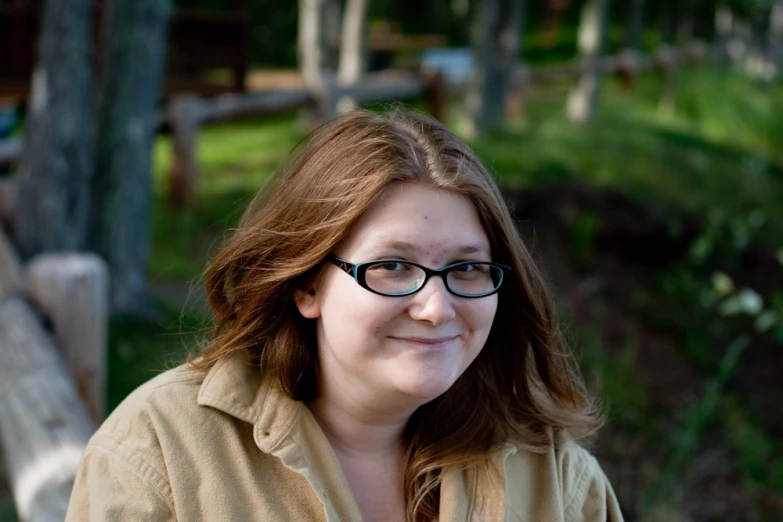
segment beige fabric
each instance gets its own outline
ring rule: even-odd
[[[92,438],[86,450],[75,483],[66,520],[70,522],[103,521],[299,521],[360,522],[360,514],[335,455],[313,416],[302,403],[291,400],[245,363],[241,356],[220,361],[204,378],[181,367],[159,375],[132,393],[110,416]],[[613,492],[595,459],[574,442],[540,455],[508,446],[490,461],[503,473],[449,470],[443,473],[440,522],[513,520],[559,522],[622,521],[622,517]]]

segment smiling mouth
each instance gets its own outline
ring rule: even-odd
[[[421,337],[390,337],[393,339],[404,343],[414,348],[424,351],[441,351],[447,349],[453,342],[457,340],[458,336],[450,336],[448,337],[429,338]]]

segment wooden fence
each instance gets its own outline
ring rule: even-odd
[[[319,121],[326,121],[335,114],[337,101],[342,97],[353,97],[357,102],[397,100],[424,96],[429,112],[437,119],[444,121],[448,94],[462,92],[467,88],[469,80],[447,82],[446,77],[439,71],[426,71],[419,75],[411,74],[388,77],[381,75],[370,76],[355,85],[341,86],[333,81],[328,81],[321,92],[311,94],[303,89],[261,93],[233,94],[207,99],[194,95],[184,95],[172,98],[167,117],[173,136],[174,155],[168,190],[169,204],[175,208],[190,205],[194,198],[198,169],[196,154],[199,129],[205,124],[250,117],[259,117],[307,106],[313,107]],[[603,73],[618,75],[627,86],[631,86],[636,75],[649,70],[656,70],[665,78],[670,77],[677,62],[693,63],[718,60],[721,54],[714,48],[695,42],[679,50],[664,46],[651,56],[628,51],[603,58],[601,66]],[[520,64],[514,75],[509,95],[508,109],[513,116],[523,112],[530,86],[571,79],[583,73],[585,65],[577,61],[561,65],[531,68]]]
[[[241,94],[226,94],[209,100],[196,95],[182,95],[173,98],[168,108],[167,119],[172,133],[174,154],[169,182],[169,202],[173,207],[187,206],[193,201],[198,170],[196,155],[199,129],[206,124],[255,117],[260,117],[299,108],[310,107],[316,116],[316,121],[326,121],[336,114],[337,101],[344,97],[349,97],[359,102],[395,100],[423,97],[431,114],[440,120],[444,117],[446,100],[445,84],[440,74],[398,74],[391,77],[382,74],[371,76],[356,85],[343,86],[333,81],[328,81],[321,92],[315,93],[300,88],[281,91]]]
[[[0,231],[0,396],[0,444],[18,515],[25,522],[63,521],[65,515],[74,479],[84,448],[96,425],[102,421],[105,409],[107,311],[108,307],[108,273],[104,262],[96,256],[88,254],[48,254],[39,256],[23,267],[8,238]]]
[[[393,100],[424,97],[427,109],[436,119],[444,120],[449,93],[461,93],[468,85],[469,79],[448,81],[439,71],[426,71],[421,74],[378,74],[369,76],[355,85],[343,86],[329,79],[320,92],[309,92],[302,88],[277,91],[226,94],[210,98],[191,93],[173,96],[161,121],[172,132],[173,160],[167,189],[169,204],[176,208],[186,206],[193,202],[198,175],[197,146],[199,131],[204,125],[246,118],[261,117],[308,106],[316,115],[316,121],[325,121],[335,114],[338,99],[350,96],[359,102]],[[719,60],[724,57],[718,48],[695,42],[679,49],[663,46],[651,55],[627,51],[603,58],[601,68],[604,73],[618,75],[627,86],[632,86],[635,76],[644,71],[655,70],[665,78],[670,77],[676,64]],[[566,64],[533,68],[520,64],[514,74],[510,91],[508,109],[512,117],[523,112],[530,86],[572,79],[584,73],[584,63],[570,62]],[[21,155],[22,145],[19,140],[0,142],[0,168],[18,161]]]

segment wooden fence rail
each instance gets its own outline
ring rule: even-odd
[[[84,448],[94,429],[91,419],[49,335],[45,332],[35,311],[22,297],[15,295],[0,301],[0,393],[4,399],[0,403],[0,436],[2,443],[4,460],[10,479],[18,516],[26,522],[63,521],[76,471]]]
[[[447,93],[463,91],[468,85],[469,79],[446,81],[438,71],[427,71],[420,75],[372,76],[355,85],[343,86],[329,79],[321,92],[313,93],[300,88],[283,91],[227,94],[212,98],[204,98],[195,94],[183,94],[173,97],[162,120],[171,129],[173,136],[173,159],[168,185],[168,203],[175,208],[190,205],[194,198],[198,170],[197,159],[197,144],[200,128],[207,124],[254,117],[260,117],[308,106],[314,107],[318,121],[325,121],[335,114],[338,100],[344,97],[351,97],[360,102],[404,99],[423,96],[430,113],[438,119],[444,120]],[[603,58],[601,67],[603,72],[617,74],[629,85],[640,72],[656,69],[666,78],[677,62],[717,61],[725,57],[718,47],[693,42],[678,49],[664,45],[652,54],[625,51]],[[513,114],[521,112],[530,86],[570,79],[583,73],[584,63],[570,62],[566,64],[533,68],[521,63],[514,76],[509,105]],[[12,139],[0,142],[0,168],[18,162],[22,149],[22,140]]]
[[[406,99],[423,96],[430,112],[435,118],[443,118],[445,102],[445,85],[440,74],[415,75],[411,74],[392,77],[376,76],[350,86],[339,85],[336,81],[327,81],[322,92],[314,93],[301,89],[241,94],[229,94],[210,99],[205,99],[192,94],[173,97],[167,115],[173,138],[174,155],[169,181],[169,202],[174,208],[190,205],[194,199],[198,168],[196,155],[199,129],[205,124],[274,114],[308,106],[314,107],[318,122],[328,120],[336,113],[337,101],[344,97],[350,97],[360,102]]]
[[[26,522],[58,522],[64,519],[75,475],[85,446],[103,412],[103,379],[105,375],[105,319],[108,285],[105,264],[94,256],[48,254],[33,262],[26,276],[16,253],[4,233],[0,232],[0,397],[0,443],[19,519]],[[84,367],[100,369],[83,376],[78,386],[68,368],[75,358]],[[54,331],[50,332],[45,328],[39,311],[27,298],[32,294],[50,318]],[[74,357],[74,352],[96,358],[97,363]],[[59,350],[52,339],[59,339],[62,345]],[[25,285],[25,279],[31,281],[32,286]]]

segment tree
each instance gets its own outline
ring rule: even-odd
[[[359,81],[366,67],[367,20],[367,0],[348,0],[345,8],[342,29],[342,42],[340,48],[340,54],[338,74],[338,81],[340,85],[351,85]],[[337,111],[343,113],[354,109],[357,105],[355,99],[348,97],[344,97],[338,101]]]
[[[768,34],[767,42],[768,46],[768,52],[771,60],[777,72],[780,67],[781,56],[783,53],[783,1],[776,1],[770,10]]]
[[[630,0],[627,2],[628,14],[628,19],[626,29],[625,47],[630,50],[637,51],[641,50],[644,26],[645,0]]]
[[[86,245],[91,208],[91,185],[94,173],[92,131],[93,110],[92,99],[92,0],[46,0],[43,7],[43,16],[37,63],[32,77],[32,92],[29,101],[25,145],[17,176],[18,185],[17,226],[16,235],[22,255],[27,258],[44,251],[83,249]]]
[[[566,114],[569,120],[575,123],[584,123],[590,120],[596,112],[599,100],[602,75],[602,51],[604,36],[606,32],[606,17],[608,9],[608,0],[588,0],[582,10],[578,36],[579,48],[583,63],[584,70],[577,86],[569,95],[566,106]]]
[[[326,67],[328,44],[326,34],[326,10],[328,0],[299,0],[298,55],[298,61],[303,82],[305,87],[318,98],[324,96],[326,83]],[[314,116],[310,114],[305,117],[310,120],[308,126],[315,122],[311,120],[320,118],[325,115]]]
[[[465,131],[470,135],[483,134],[499,128],[504,123],[507,94],[517,67],[518,49],[524,5],[524,0],[486,0],[479,8],[474,29],[474,46],[476,57],[476,67],[466,100],[466,112]]]
[[[149,220],[151,205],[151,151],[157,125],[157,109],[165,73],[165,52],[172,0],[110,0],[105,10],[103,62],[99,96],[99,116],[97,124],[97,175],[94,187],[95,210],[92,228],[94,242],[93,247],[108,263],[111,269],[112,307],[115,312],[143,312],[147,307],[146,272],[149,255]]]
[[[41,252],[86,250],[99,253],[110,264],[113,311],[139,311],[146,310],[146,269],[148,258],[148,229],[151,193],[151,146],[157,124],[157,110],[163,78],[168,23],[171,9],[170,0],[108,0],[104,8],[102,58],[97,110],[93,93],[92,11],[94,0],[45,0],[38,63],[35,69],[26,130],[25,148],[18,175],[19,197],[16,234],[23,256],[30,257]]]

